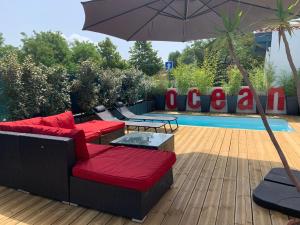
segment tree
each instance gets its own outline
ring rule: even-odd
[[[102,66],[104,69],[111,68],[116,68],[123,69],[126,67],[126,63],[122,58],[117,50],[117,47],[113,44],[109,38],[107,38],[103,41],[98,43],[98,50],[102,59]]]
[[[178,61],[179,61],[180,64],[196,64],[196,58],[194,49],[190,46],[187,46],[183,51],[180,56]]]
[[[33,36],[29,37],[26,34],[22,33],[23,36],[22,43],[23,41],[22,52],[24,56],[30,55],[35,63],[42,63],[43,65],[50,66],[57,64],[63,65],[67,65],[69,61],[70,57],[70,52],[69,47],[67,42],[60,32],[42,32],[38,33],[34,31]]]
[[[19,50],[18,48],[11,45],[7,45],[5,44],[5,40],[1,32],[0,34],[0,58],[2,58],[8,55],[8,54],[15,53],[18,55],[19,55]]]
[[[300,189],[300,183],[293,173],[292,173],[288,162],[283,151],[282,150],[269,124],[261,103],[259,98],[254,87],[250,81],[248,72],[241,63],[239,59],[237,54],[236,49],[234,42],[234,37],[236,37],[237,31],[239,29],[241,18],[242,20],[243,12],[238,10],[233,17],[228,16],[224,15],[222,17],[224,26],[224,30],[220,30],[220,34],[219,40],[223,43],[228,47],[231,57],[234,63],[237,67],[242,75],[244,80],[249,87],[253,95],[256,102],[257,108],[261,117],[262,121],[271,140],[279,156],[287,174],[290,179],[295,186],[298,192]]]
[[[176,52],[171,52],[168,57],[169,62],[170,61],[173,61],[174,65],[173,65],[175,69],[177,67],[179,58],[180,58],[181,54],[179,51],[174,51]]]
[[[130,50],[130,59],[129,61],[131,65],[137,69],[142,71],[146,74],[150,76],[157,74],[162,68],[163,67],[163,63],[162,59],[158,56],[157,51],[155,51],[152,47],[152,46],[151,42],[143,41],[136,41],[133,46]]]

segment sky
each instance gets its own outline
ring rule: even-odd
[[[5,43],[20,47],[22,35],[19,33],[24,32],[28,35],[32,35],[32,31],[61,31],[68,41],[71,41],[75,39],[82,40],[88,40],[94,42],[98,42],[104,39],[108,35],[105,35],[88,31],[82,31],[82,27],[84,23],[84,12],[80,0],[0,0],[0,7],[1,11],[0,16],[0,33],[2,33],[5,39]],[[158,50],[158,55],[166,61],[170,52],[178,50],[180,51],[187,45],[186,43],[166,42],[152,42],[154,49]],[[129,55],[128,51],[133,44],[133,42],[128,42],[114,37],[110,37],[113,42],[117,47],[123,58],[128,59]]]

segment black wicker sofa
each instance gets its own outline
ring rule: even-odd
[[[71,203],[130,218],[141,222],[151,208],[156,204],[164,193],[169,189],[173,182],[172,167],[176,160],[174,152],[154,151],[124,147],[115,147],[108,145],[87,144],[82,130],[47,127],[36,125],[19,125],[8,128],[0,125],[0,176],[0,185],[22,190],[34,194],[65,202]]]

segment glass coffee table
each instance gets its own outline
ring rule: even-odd
[[[123,146],[136,147],[150,149],[157,150],[161,150],[174,151],[174,135],[172,134],[157,133],[145,132],[132,132],[114,140],[110,142],[111,145],[116,146]]]

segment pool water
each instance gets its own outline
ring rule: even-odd
[[[187,115],[179,114],[181,115],[162,114],[158,114],[153,113],[149,114],[144,114],[150,116],[177,116],[179,125],[198,126],[210,127],[231,128],[241,129],[256,130],[266,130],[260,118],[246,117],[235,117],[227,116],[229,117],[219,116],[207,116]],[[293,131],[293,128],[289,125],[287,121],[283,119],[268,119],[270,125],[273,131]]]

